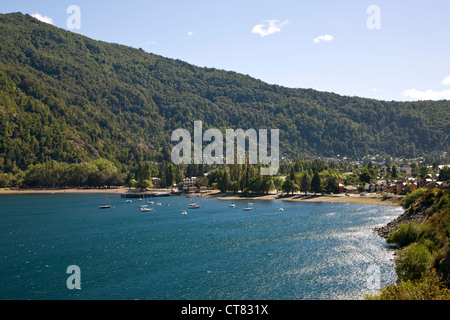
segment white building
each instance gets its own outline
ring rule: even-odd
[[[196,181],[196,177],[188,177],[184,179],[183,180],[183,186],[185,186],[189,187],[195,185]]]

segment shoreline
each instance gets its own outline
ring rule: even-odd
[[[246,200],[250,199],[255,200],[278,200],[294,202],[314,202],[318,203],[322,202],[331,203],[346,203],[366,205],[371,205],[390,206],[401,207],[401,197],[395,197],[384,199],[380,195],[372,196],[361,196],[352,194],[348,196],[342,195],[310,195],[296,194],[288,196],[282,196],[279,194],[275,194],[253,195],[246,197],[234,194],[223,193],[216,191],[203,196],[214,198],[220,200]]]
[[[342,194],[336,195],[311,195],[297,194],[286,196],[279,194],[272,193],[260,195],[251,195],[244,197],[239,194],[227,193],[221,193],[218,189],[204,194],[199,194],[193,193],[188,195],[197,195],[197,196],[213,198],[220,200],[244,200],[248,199],[257,200],[278,200],[294,202],[310,202],[343,203],[348,203],[366,205],[397,206],[401,206],[401,197],[395,197],[384,199],[379,195],[374,195],[360,196],[356,194],[350,194],[348,197]],[[91,188],[93,189],[81,188],[53,189],[0,189],[0,195],[35,194],[54,194],[99,193],[118,194],[141,193],[145,193],[138,190],[132,189],[125,187],[120,187],[116,188]],[[166,192],[171,191],[168,189],[153,189],[146,192]]]
[[[120,187],[116,188],[107,188],[103,189],[99,188],[73,188],[61,189],[57,188],[53,189],[0,189],[0,195],[26,194],[61,194],[68,193],[66,194],[77,193],[106,193],[111,194],[118,193],[122,194],[123,193],[130,193],[134,189],[130,189],[126,187]]]

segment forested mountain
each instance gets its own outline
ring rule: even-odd
[[[414,157],[433,151],[449,151],[450,101],[390,102],[345,96],[308,89],[293,89],[269,84],[242,74],[209,68],[200,68],[178,60],[173,60],[126,46],[98,41],[41,22],[28,15],[15,13],[0,15],[0,171],[9,172],[51,159],[71,163],[105,157],[122,167],[165,156],[170,148],[170,135],[176,128],[185,128],[192,132],[194,120],[201,120],[205,128],[280,129],[280,156],[292,156],[304,154],[327,156],[340,155],[359,157],[369,154]]]

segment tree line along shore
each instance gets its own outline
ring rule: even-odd
[[[61,189],[67,192],[71,189],[73,193],[80,189],[91,192],[97,189],[102,192],[114,192],[123,187],[144,191],[153,188],[163,188],[189,192],[212,190],[218,190],[225,195],[229,193],[235,196],[246,196],[251,195],[281,197],[291,200],[314,200],[321,201],[317,195],[333,196],[335,202],[346,201],[337,197],[345,194],[349,199],[359,194],[361,199],[368,194],[378,197],[382,196],[384,200],[407,194],[421,187],[439,188],[444,189],[450,187],[450,166],[439,165],[436,161],[433,165],[413,163],[408,167],[367,162],[359,164],[322,159],[307,159],[299,158],[281,163],[278,175],[260,175],[262,164],[235,164],[221,166],[213,165],[174,165],[168,157],[160,162],[143,162],[131,168],[103,158],[79,163],[66,163],[48,159],[43,163],[28,166],[26,170],[17,170],[13,172],[0,173],[0,188],[8,188],[10,192],[15,190]]]

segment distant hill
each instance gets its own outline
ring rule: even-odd
[[[450,101],[390,102],[346,96],[306,89],[294,89],[268,84],[254,78],[233,72],[197,67],[182,61],[170,59],[125,46],[97,41],[41,22],[28,15],[13,13],[0,15],[0,170],[6,172],[51,159],[66,162],[75,162],[103,157],[125,166],[162,156],[170,147],[170,136],[173,130],[180,127],[192,130],[194,120],[202,120],[205,128],[212,127],[221,129],[280,128],[280,155],[292,156],[304,154],[310,155],[359,157],[369,154],[414,157],[433,151],[449,151]]]

